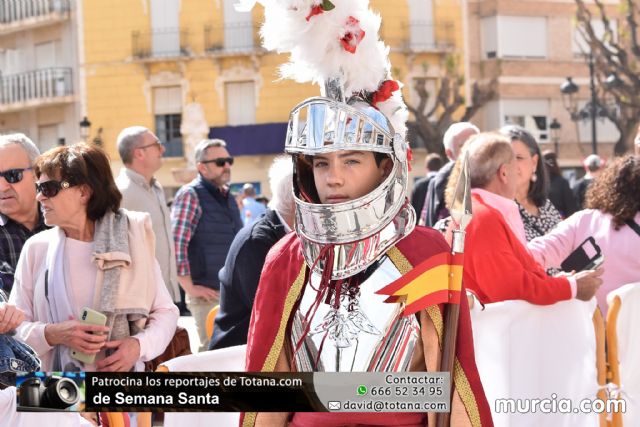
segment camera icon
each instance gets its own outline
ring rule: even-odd
[[[39,378],[30,378],[24,381],[19,389],[19,405],[26,407],[45,408],[63,410],[77,403],[80,399],[80,392],[78,387],[71,379],[54,376],[50,376],[43,381]]]

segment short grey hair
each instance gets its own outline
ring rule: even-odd
[[[453,145],[456,138],[466,130],[473,130],[476,134],[480,133],[479,128],[473,124],[469,122],[457,122],[449,126],[443,137],[443,144],[446,150],[453,150]]]
[[[124,164],[131,164],[133,160],[133,152],[139,143],[140,138],[146,133],[151,131],[147,128],[142,126],[132,126],[126,128],[121,131],[117,138],[117,148],[120,156]]]
[[[589,171],[590,172],[594,172],[600,169],[604,165],[604,161],[601,157],[596,154],[591,154],[584,159],[583,163],[585,170]]]
[[[295,207],[293,188],[293,162],[290,156],[286,155],[282,155],[275,158],[269,170],[269,181],[272,197],[268,205],[272,209],[284,216],[288,216],[294,213]]]
[[[24,134],[22,133],[14,133],[12,134],[0,135],[0,147],[4,147],[9,145],[14,144],[20,145],[27,155],[29,159],[30,166],[34,165],[36,158],[40,155],[40,151],[33,141]]]
[[[494,132],[476,134],[463,148],[463,154],[459,158],[459,163],[463,157],[465,152],[469,154],[469,171],[471,188],[484,188],[491,182],[498,171],[501,165],[511,162],[514,158],[514,152],[509,138],[501,134]]]
[[[205,139],[198,143],[195,149],[195,162],[201,162],[204,158],[206,151],[211,147],[221,147],[226,148],[227,146],[226,142],[221,139]]]

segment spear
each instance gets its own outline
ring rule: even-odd
[[[465,230],[472,217],[470,186],[470,181],[468,167],[468,153],[465,152],[462,162],[460,174],[457,183],[453,201],[450,212],[454,226],[451,253],[456,262],[451,264],[463,265]],[[450,373],[451,399],[454,391],[454,369],[455,351],[458,327],[460,305],[456,302],[445,304],[445,312],[444,335],[442,349],[442,355],[439,371]],[[436,414],[436,427],[446,427],[450,425],[450,412]],[[461,289],[461,283],[453,284],[457,280],[462,281],[462,270],[456,275],[450,269],[449,280],[449,289]],[[454,295],[450,291],[450,301]],[[465,294],[459,297],[466,298]]]

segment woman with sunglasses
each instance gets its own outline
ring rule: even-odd
[[[73,371],[78,370],[119,371],[140,370],[143,361],[148,361],[162,353],[173,336],[179,314],[166,289],[154,253],[155,242],[148,214],[120,209],[121,195],[116,187],[107,156],[97,147],[83,144],[55,148],[41,155],[35,163],[37,198],[40,203],[46,224],[54,227],[27,240],[20,258],[10,300],[25,313],[26,319],[17,329],[18,337],[34,348],[42,362],[42,369],[48,371]],[[86,324],[81,317],[85,307],[106,315],[106,326]]]

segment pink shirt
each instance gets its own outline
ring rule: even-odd
[[[609,292],[620,287],[625,284],[640,281],[640,236],[629,227],[625,225],[618,230],[614,229],[612,216],[593,209],[587,209],[577,212],[560,223],[549,234],[537,238],[531,241],[528,246],[530,251],[536,260],[546,268],[552,267],[559,268],[562,261],[586,239],[592,235],[600,248],[604,257],[603,267],[604,271],[602,276],[603,283],[596,293],[599,307],[605,315],[607,311],[606,296]],[[635,221],[640,224],[640,212],[635,215]]]
[[[511,200],[492,192],[478,188],[473,188],[471,193],[479,196],[486,204],[499,211],[515,236],[519,239],[525,248],[527,245],[524,226],[518,207],[514,200]]]

